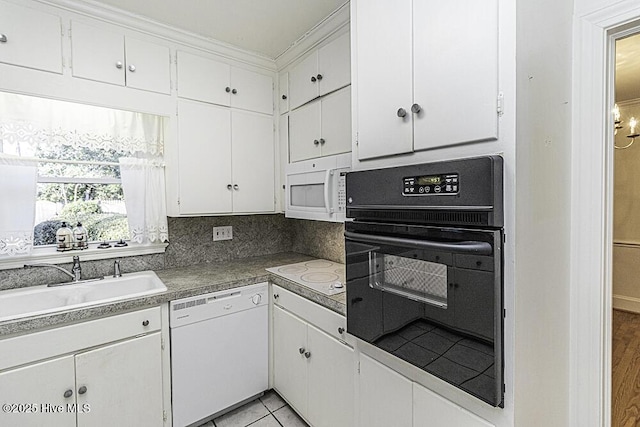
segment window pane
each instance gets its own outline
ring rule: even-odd
[[[91,184],[61,183],[49,184],[39,183],[36,206],[36,218],[34,230],[34,245],[47,245],[56,243],[55,235],[57,230],[65,220],[73,229],[79,221],[86,230],[89,242],[109,240],[129,239],[129,235],[124,198],[121,184]]]

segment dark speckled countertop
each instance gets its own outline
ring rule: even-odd
[[[155,295],[88,307],[45,315],[23,318],[11,321],[0,322],[0,337],[60,326],[154,306],[173,300],[263,282],[267,280],[317,303],[335,312],[344,315],[346,311],[345,304],[346,293],[331,296],[327,296],[310,289],[269,273],[264,269],[315,259],[312,257],[296,253],[281,253],[270,255],[213,263],[204,263],[191,266],[155,271],[158,276],[168,288],[165,292]]]

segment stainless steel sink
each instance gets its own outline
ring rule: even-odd
[[[0,291],[0,321],[4,321],[45,314],[71,309],[80,308],[160,293],[168,289],[152,270],[143,272],[124,274],[120,277],[106,277],[102,280],[86,280],[60,287],[36,286],[4,291]]]

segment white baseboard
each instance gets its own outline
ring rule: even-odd
[[[617,295],[613,294],[613,308],[617,309],[631,312],[640,313],[640,298],[630,297],[621,295]]]

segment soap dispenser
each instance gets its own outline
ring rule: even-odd
[[[56,231],[57,251],[67,251],[73,249],[73,234],[71,230],[67,225],[67,223],[63,220],[61,227]]]
[[[80,222],[78,222],[76,227],[73,232],[74,242],[74,248],[76,249],[83,250],[88,248],[87,235],[86,231]]]

